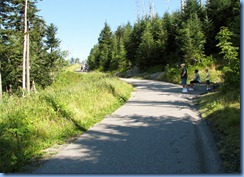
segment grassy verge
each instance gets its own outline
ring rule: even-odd
[[[230,173],[241,173],[240,164],[240,145],[241,139],[240,135],[241,131],[240,124],[240,116],[241,118],[240,109],[240,99],[237,93],[233,93],[233,92],[225,94],[220,93],[216,93],[208,94],[200,98],[199,101],[200,112],[201,112],[203,118],[206,119],[215,137],[217,142],[217,146],[219,150],[220,156],[223,161],[224,169],[225,167],[225,172]]]
[[[29,160],[43,155],[43,150],[55,144],[62,144],[69,138],[75,135],[80,134],[96,123],[102,120],[108,114],[112,112],[122,105],[130,96],[132,87],[116,78],[102,73],[96,73],[80,74],[72,72],[62,72],[52,86],[36,94],[31,95],[24,98],[19,98],[15,96],[4,96],[3,102],[0,105],[0,172],[15,172],[20,170]]]
[[[226,172],[229,173],[240,173],[240,147],[241,139],[240,132],[241,134],[240,121],[241,116],[240,109],[240,95],[239,91],[231,91],[231,92],[227,90],[226,93],[219,92],[215,92],[204,95],[198,100],[199,105],[199,109],[201,113],[203,118],[207,121],[216,139],[218,149]],[[166,66],[166,74],[162,80],[178,84],[180,83],[180,78],[179,74],[181,70],[178,66]],[[204,82],[206,73],[204,72],[205,67],[201,66],[188,66],[188,83],[193,79],[194,75],[194,70],[198,69],[202,81]],[[215,65],[211,65],[208,67],[211,77],[211,82],[222,82],[222,72],[216,69]]]

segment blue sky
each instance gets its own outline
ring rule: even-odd
[[[137,0],[43,0],[37,3],[37,8],[40,10],[39,15],[43,17],[47,24],[54,23],[56,27],[57,25],[58,31],[57,37],[62,41],[60,46],[62,50],[69,50],[69,57],[80,58],[81,61],[87,59],[91,49],[96,43],[97,45],[99,35],[104,26],[104,23],[107,22],[110,26],[112,31],[115,31],[119,25],[127,24],[128,21],[133,25],[137,17]],[[156,12],[161,16],[168,10],[170,12],[180,10],[181,5],[180,0],[154,0],[154,10]],[[142,1],[144,1],[145,12],[149,14],[149,5],[153,0],[138,0],[140,7],[140,14],[143,15],[143,10]]]
[[[112,31],[115,31],[119,25],[127,24],[127,22],[134,23],[137,17],[137,5],[136,0],[43,0],[38,3],[37,6],[40,10],[39,15],[43,17],[47,24],[53,23],[57,26],[58,30],[57,37],[62,41],[60,46],[64,50],[69,50],[69,57],[79,58],[83,60],[87,59],[91,49],[98,41],[99,35],[104,26],[105,20],[110,26]],[[154,0],[154,7],[155,11],[161,16],[167,11],[168,7],[170,11],[175,11],[176,9],[180,9],[180,0],[170,0],[168,4],[166,0]],[[152,0],[144,0],[145,12],[149,13],[149,4]],[[142,0],[139,0],[140,4],[140,14],[143,15],[142,6]]]

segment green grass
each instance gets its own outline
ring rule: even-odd
[[[72,68],[68,68],[68,72],[64,72],[60,74],[53,85],[35,94],[22,98],[4,95],[3,101],[0,105],[0,169],[1,172],[15,172],[20,171],[23,166],[31,159],[39,157],[43,155],[43,150],[55,144],[61,144],[71,137],[81,134],[94,124],[102,120],[106,115],[111,113],[123,104],[128,99],[133,88],[129,85],[112,76],[100,73],[92,73],[84,74],[69,72],[75,70],[73,65]]]
[[[199,99],[199,105],[201,114],[203,118],[207,120],[215,136],[217,142],[217,146],[219,150],[221,159],[223,160],[223,164],[226,172],[229,173],[240,173],[240,135],[241,131],[240,126],[240,116],[241,118],[240,109],[240,101],[238,93],[230,93],[224,94],[216,92],[214,93],[205,95]]]

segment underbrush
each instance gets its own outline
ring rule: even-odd
[[[23,166],[31,159],[39,157],[43,155],[43,150],[55,144],[61,144],[71,137],[80,134],[88,129],[96,123],[102,120],[107,114],[111,113],[123,104],[130,96],[133,87],[121,81],[117,78],[112,76],[100,73],[96,73],[80,74],[72,72],[62,72],[56,80],[54,84],[46,89],[35,94],[32,94],[24,98],[15,96],[10,96],[4,95],[3,101],[0,105],[1,112],[0,113],[0,172],[15,172],[20,171]]]
[[[215,136],[221,159],[222,159],[224,168],[226,173],[240,173],[241,171],[240,167],[241,139],[240,132],[241,134],[240,121],[241,116],[240,109],[240,97],[239,92],[234,92],[224,94],[215,92],[215,93],[205,95],[199,99],[200,112],[201,112],[203,118],[205,118],[209,124]]]

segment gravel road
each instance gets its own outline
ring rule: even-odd
[[[67,146],[61,151],[33,172],[35,174],[222,174],[221,164],[212,135],[205,122],[200,117],[198,112],[193,104],[192,99],[201,93],[198,91],[192,91],[186,94],[181,93],[182,88],[178,85],[162,82],[146,80],[126,79],[122,79],[134,85],[136,90],[126,104],[121,107],[113,113],[91,128],[75,141]]]

